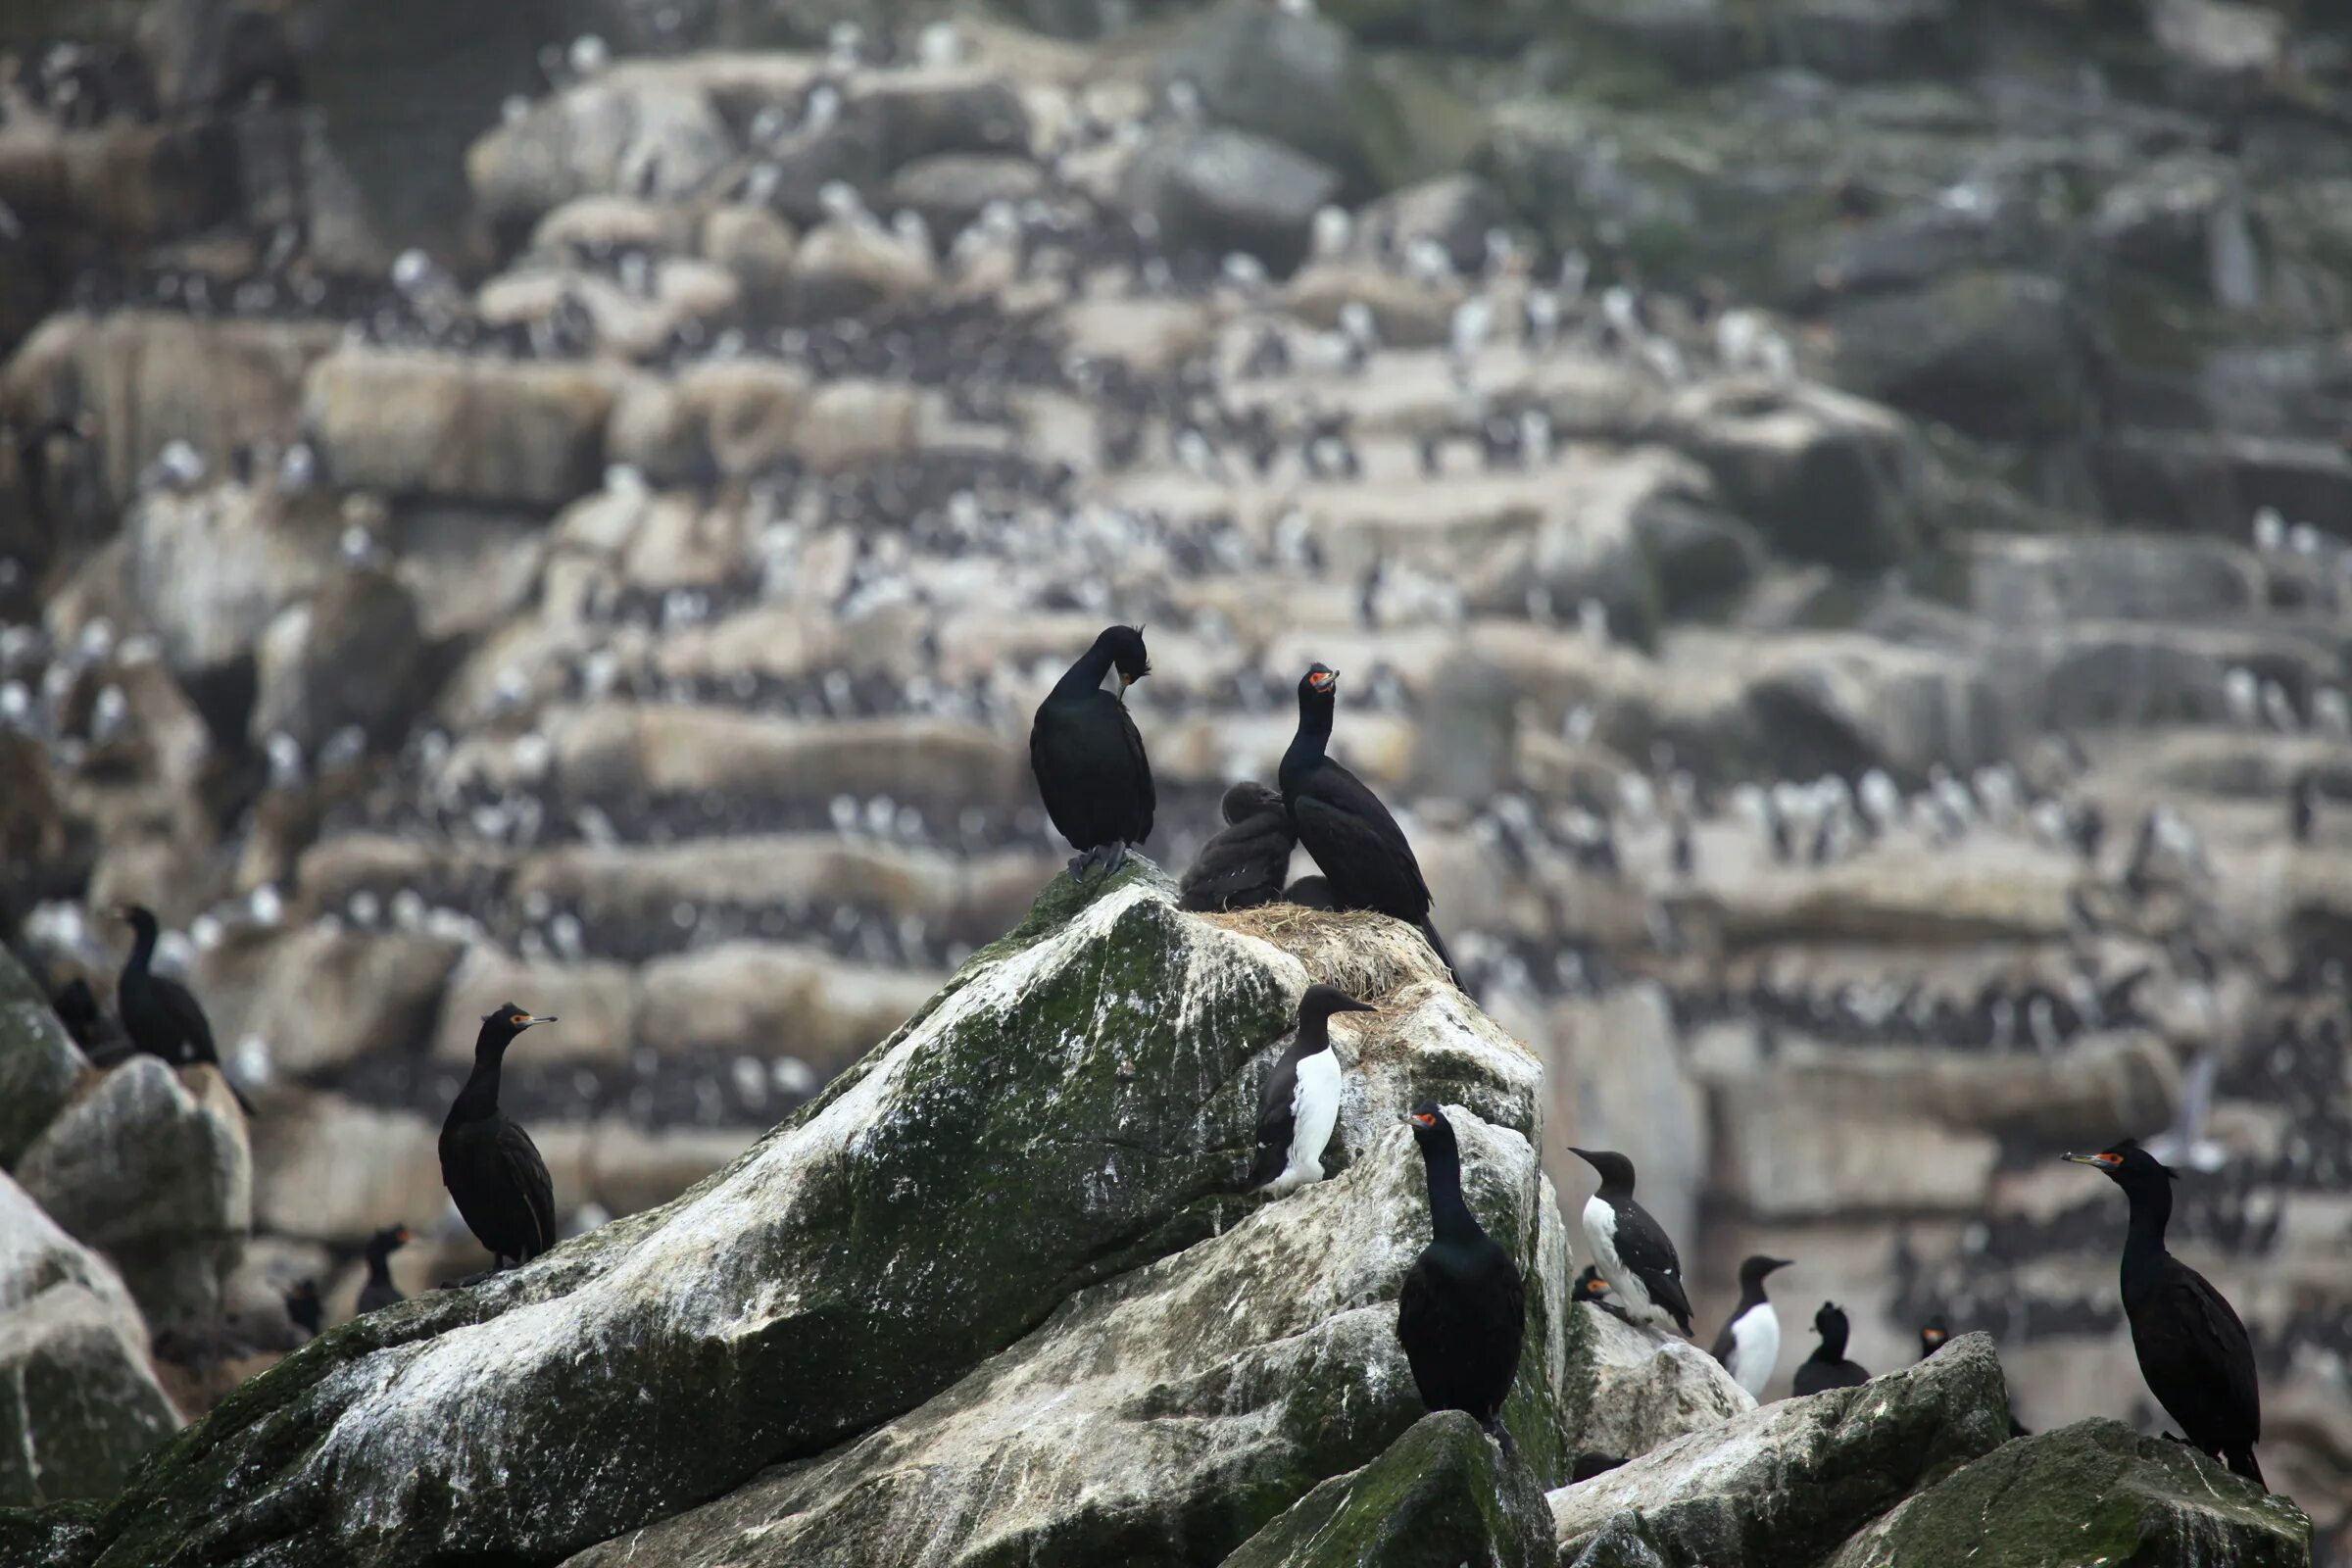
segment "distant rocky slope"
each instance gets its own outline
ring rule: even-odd
[[[973,959],[907,1026],[744,1156],[669,1204],[615,1222],[482,1288],[432,1295],[333,1331],[251,1382],[148,1462],[105,1507],[0,1516],[12,1560],[50,1564],[419,1563],[472,1558],[521,1564],[1217,1563],[1895,1562],[1973,1545],[1984,1506],[2068,1522],[1971,1558],[2007,1567],[2079,1550],[2089,1495],[2129,1495],[2093,1521],[2119,1561],[2305,1563],[2310,1525],[2288,1504],[2110,1423],[2028,1440],[2038,1460],[2009,1459],[2006,1393],[1988,1341],[1977,1338],[1867,1387],[1758,1409],[1712,1362],[1564,1300],[1570,1255],[1551,1186],[1538,1168],[1541,1072],[1532,1056],[1460,998],[1408,928],[1374,917],[1289,912],[1216,920],[1178,913],[1156,869],[1142,864],[1091,894],[1057,882],[1017,931]],[[1473,1204],[1529,1274],[1528,1341],[1509,1406],[1513,1460],[1461,1416],[1423,1417],[1396,1338],[1396,1292],[1428,1228],[1424,1181],[1402,1112],[1423,1098],[1453,1108]],[[1310,978],[1343,984],[1380,1004],[1342,1039],[1348,1082],[1335,1177],[1272,1203],[1237,1195],[1254,1116],[1254,1074]],[[1544,1497],[1601,1440],[1634,1463]],[[1681,1411],[1631,1445],[1629,1420]]]
[[[2153,1432],[2114,1301],[2115,1200],[2053,1154],[2169,1126],[2185,1166],[2177,1241],[2245,1312],[2267,1382],[2265,1463],[2335,1548],[2352,1521],[2352,1024],[2344,982],[2352,749],[2344,610],[2352,561],[2352,23],[2338,7],[2204,0],[1329,0],[1307,7],[1020,0],[989,15],[864,0],[32,3],[0,7],[0,43],[79,34],[11,61],[0,111],[0,928],[38,994],[119,963],[111,902],[153,903],[257,1112],[236,1147],[218,1081],[126,1068],[99,1080],[35,1025],[30,1110],[0,1090],[0,1165],[128,1294],[176,1414],[195,1414],[288,1342],[276,1291],[307,1277],[347,1316],[366,1236],[398,1220],[425,1233],[395,1264],[410,1291],[481,1265],[441,1194],[432,1142],[479,1012],[510,998],[564,1016],[515,1054],[508,1090],[546,1150],[568,1230],[667,1203],[819,1093],[1024,915],[1058,862],[1021,751],[1042,687],[1108,620],[1147,622],[1155,671],[1132,696],[1162,788],[1155,859],[1186,861],[1227,782],[1272,769],[1309,659],[1348,670],[1337,748],[1403,815],[1482,1004],[1542,1060],[1546,1169],[1567,1142],[1632,1147],[1712,1326],[1744,1251],[1797,1257],[1781,1290],[1848,1302],[1865,1365],[1908,1363],[1927,1315],[1997,1338],[2027,1425],[2110,1415]],[[153,1120],[187,1178],[137,1213],[69,1196],[114,1138]],[[140,1326],[77,1264],[121,1334],[80,1346],[137,1382]],[[129,1458],[121,1445],[62,1492],[105,1492]]]

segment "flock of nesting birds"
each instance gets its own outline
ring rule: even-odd
[[[1272,788],[1245,780],[1226,794],[1226,822],[1182,877],[1180,906],[1191,911],[1227,911],[1277,903],[1388,915],[1416,928],[1450,973],[1450,958],[1430,915],[1432,899],[1406,836],[1375,793],[1330,753],[1340,673],[1317,662],[1298,683],[1298,727]],[[2121,1261],[2121,1297],[2145,1383],[2190,1445],[2259,1487],[2260,1394],[2252,1342],[2235,1312],[2209,1281],[2166,1250],[2174,1171],[2129,1138],[2096,1153],[2064,1156],[2101,1171],[2126,1192],[2130,1215]],[[1433,1235],[1402,1282],[1396,1331],[1424,1404],[1470,1413],[1510,1452],[1502,1412],[1517,1373],[1525,1328],[1525,1279],[1519,1263],[1484,1229],[1464,1197],[1459,1144],[1444,1107],[1424,1101],[1407,1117],[1424,1165]],[[1152,832],[1156,799],[1147,750],[1124,696],[1151,668],[1140,629],[1109,626],[1039,704],[1030,734],[1031,764],[1047,814],[1075,851],[1067,875],[1107,879]],[[442,1175],[453,1203],[499,1269],[530,1261],[559,1240],[552,1177],[528,1132],[499,1105],[506,1053],[527,1030],[558,1021],[508,1004],[482,1017],[471,1073],[448,1109],[438,1145]],[[1345,1088],[1330,1020],[1375,1005],[1319,983],[1302,994],[1294,1034],[1262,1085],[1249,1188],[1276,1200],[1322,1178]],[[1580,1217],[1592,1262],[1568,1294],[1643,1328],[1693,1333],[1676,1244],[1636,1199],[1636,1165],[1623,1152],[1575,1149],[1599,1179]],[[220,1061],[203,1009],[185,987],[152,970],[158,922],[135,905],[122,909],[136,938],[117,989],[117,1012],[133,1048],[180,1064]],[[1712,1346],[1715,1357],[1750,1396],[1761,1396],[1779,1364],[1783,1333],[1764,1281],[1789,1261],[1756,1254],[1740,1266],[1740,1298]],[[1820,1343],[1793,1377],[1796,1396],[1866,1382],[1870,1373],[1846,1357],[1847,1317],[1826,1301],[1814,1319]],[[399,1301],[387,1258],[410,1235],[394,1226],[370,1239],[361,1312]],[[287,1298],[288,1315],[315,1334],[321,1310],[315,1285],[302,1285]],[[1285,882],[1294,847],[1312,856],[1320,875]],[[1611,1454],[1578,1455],[1579,1480],[1622,1462]],[[1939,1320],[1922,1327],[1923,1356],[1947,1339]]]

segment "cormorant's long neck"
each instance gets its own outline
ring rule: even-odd
[[[388,1286],[392,1283],[389,1271],[389,1253],[379,1249],[370,1249],[367,1255],[368,1284]]]
[[[1085,696],[1102,687],[1113,662],[1113,652],[1107,644],[1099,643],[1089,649],[1056,683],[1051,695],[1055,700],[1066,700]]]
[[[1302,694],[1299,703],[1299,715],[1298,728],[1281,763],[1279,778],[1288,780],[1321,760],[1325,756],[1333,725],[1335,702],[1328,694],[1319,698],[1312,694]]]
[[[1836,1322],[1823,1326],[1821,1344],[1814,1358],[1826,1362],[1841,1361],[1845,1358],[1850,1330],[1848,1325]]]
[[[143,976],[149,972],[158,938],[158,928],[152,924],[142,923],[134,929],[134,944],[125,966],[125,974]]]
[[[1484,1233],[1463,1198],[1458,1151],[1450,1150],[1425,1151],[1424,1157],[1435,1234],[1439,1241],[1468,1240]]]
[[[503,1047],[477,1046],[473,1069],[467,1081],[452,1104],[448,1119],[452,1123],[484,1120],[497,1115],[503,1061]]]
[[[2130,1191],[2130,1219],[2122,1263],[2123,1273],[2127,1279],[2152,1267],[2167,1255],[2165,1238],[2172,1206],[2172,1195],[2168,1181],[2163,1184]]]

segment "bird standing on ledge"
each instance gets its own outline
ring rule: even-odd
[[[1813,1322],[1821,1341],[1812,1354],[1798,1368],[1793,1380],[1793,1392],[1801,1396],[1836,1388],[1857,1386],[1869,1382],[1870,1373],[1844,1356],[1850,1330],[1847,1315],[1833,1302],[1824,1301]]]
[[[2121,1297],[2146,1385],[2193,1447],[2222,1460],[2235,1473],[2268,1491],[2253,1450],[2261,1435],[2260,1393],[2251,1342],[2237,1314],[2208,1280],[2168,1253],[2165,1238],[2172,1207],[2173,1171],[2129,1138],[2096,1154],[2066,1154],[2063,1158],[2100,1170],[2125,1191],[2131,1209],[2121,1267]]]
[[[1615,1152],[1570,1149],[1600,1175],[1600,1186],[1585,1206],[1582,1218],[1590,1251],[1610,1289],[1610,1298],[1633,1323],[1662,1326],[1672,1323],[1686,1335],[1691,1332],[1691,1313],[1680,1276],[1679,1253],[1662,1228],[1634,1199],[1636,1175],[1631,1159]]]
[[[1337,1126],[1343,1093],[1341,1067],[1332,1050],[1328,1022],[1334,1012],[1377,1010],[1331,985],[1310,985],[1300,1001],[1296,1041],[1280,1057],[1262,1092],[1257,1133],[1257,1154],[1249,1186],[1277,1199],[1325,1177],[1321,1158]]]
[[[1424,1162],[1435,1237],[1407,1272],[1399,1300],[1398,1331],[1417,1389],[1428,1410],[1462,1409],[1481,1422],[1509,1453],[1512,1445],[1499,1416],[1517,1372],[1525,1325],[1524,1282],[1511,1256],[1484,1231],[1463,1198],[1458,1146],[1453,1129],[1438,1105],[1424,1102],[1408,1115]]]
[[[527,1133],[500,1110],[498,1102],[503,1057],[512,1042],[529,1028],[558,1021],[552,1016],[532,1015],[510,1004],[485,1014],[477,1039],[473,1070],[447,1114],[438,1146],[444,1183],[466,1225],[499,1265],[525,1262],[552,1248],[556,1239],[552,1182],[543,1159]]]
[[[1713,1347],[1712,1354],[1747,1393],[1760,1399],[1777,1367],[1783,1337],[1777,1314],[1763,1287],[1766,1276],[1792,1261],[1757,1254],[1744,1259],[1740,1270],[1740,1298]]]
[[[406,1299],[390,1276],[390,1254],[412,1239],[412,1232],[405,1224],[379,1230],[368,1243],[365,1254],[368,1275],[357,1298],[356,1311],[362,1315]]]
[[[118,982],[118,1012],[135,1050],[157,1056],[176,1068],[203,1062],[220,1070],[239,1105],[250,1114],[253,1105],[221,1068],[210,1024],[200,1004],[187,988],[151,970],[159,934],[158,918],[144,906],[124,905],[116,911],[134,931],[134,946]]]
[[[1086,654],[1061,677],[1036,710],[1030,741],[1032,766],[1049,818],[1080,854],[1068,864],[1074,880],[1100,864],[1107,877],[1120,869],[1129,849],[1146,841],[1152,830],[1156,798],[1143,740],[1123,702],[1125,690],[1151,672],[1141,629],[1114,625],[1102,631]]]

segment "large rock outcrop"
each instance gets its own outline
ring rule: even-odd
[[[1424,1182],[1401,1112],[1421,1097],[1458,1106],[1473,1201],[1530,1274],[1528,1346],[1507,1418],[1528,1479],[1561,1475],[1571,1430],[1565,1232],[1536,1161],[1539,1067],[1444,979],[1420,938],[1394,922],[1321,915],[1287,952],[1243,916],[1221,923],[1179,914],[1166,880],[1143,866],[1100,890],[1054,881],[1021,929],[976,956],[915,1019],[738,1161],[671,1204],[610,1225],[473,1291],[434,1294],[336,1330],[247,1386],[144,1474],[101,1523],[99,1562],[400,1562],[477,1554],[514,1562],[868,1562],[922,1545],[925,1560],[1216,1561],[1330,1476],[1371,1464],[1422,1415],[1394,1331],[1396,1288],[1428,1233]],[[1269,1207],[1240,1195],[1261,1067],[1310,977],[1379,999],[1380,1012],[1341,1041],[1351,1072],[1333,1180]]]

